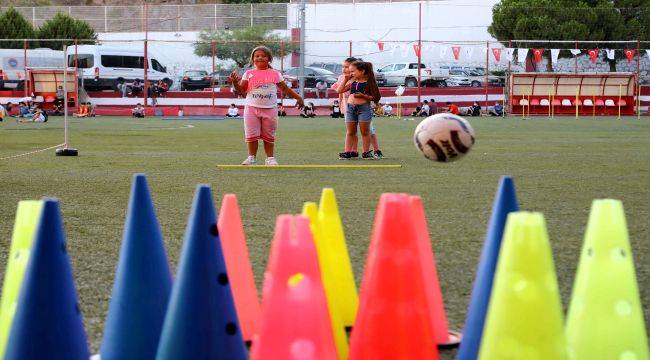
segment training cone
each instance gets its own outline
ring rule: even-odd
[[[325,246],[321,229],[318,218],[318,208],[316,202],[306,202],[303,207],[302,215],[307,217],[310,222],[310,228],[312,232],[318,255],[318,260],[320,267],[322,281],[325,291],[334,339],[340,359],[347,359],[349,350],[347,340],[347,336],[342,321],[341,314],[338,312],[340,308],[336,302],[340,299],[336,297],[338,285],[333,274],[326,274],[334,269],[327,265],[333,263],[333,260],[325,257],[334,255],[332,252],[320,250],[320,248]]]
[[[235,304],[242,333],[244,340],[250,341],[257,330],[261,311],[248,250],[237,198],[235,194],[224,194],[218,221],[220,239]]]
[[[359,310],[350,341],[350,360],[363,359],[389,360],[398,359],[438,359],[438,355],[433,330],[421,265],[415,225],[411,218],[411,212],[408,194],[382,194],[376,214],[371,237],[371,242],[362,283]]]
[[[77,298],[70,261],[67,251],[62,221],[57,200],[45,199],[24,278],[4,357],[7,360],[39,360],[46,359],[63,360],[88,359],[89,355],[82,317]]]
[[[458,360],[477,360],[483,332],[485,319],[492,290],[493,281],[505,226],[508,214],[519,210],[513,179],[509,176],[503,176],[500,181],[494,201],[480,260],[475,278],[471,297],[463,331],[463,338],[458,353]]]
[[[10,250],[3,282],[2,297],[0,301],[0,358],[3,358],[5,352],[7,340],[16,309],[19,294],[30,255],[36,229],[42,210],[42,201],[27,200],[19,202],[15,218]]]
[[[508,216],[488,310],[479,356],[479,360],[498,359],[543,359],[547,360],[566,359],[566,344],[563,329],[563,312],[545,222],[542,213],[514,212]]]
[[[157,219],[145,175],[135,174],[133,181],[120,254],[100,352],[102,360],[138,358],[139,359],[151,359],[155,358],[172,285],[172,279],[165,252],[160,226]]]
[[[333,278],[333,282],[337,284],[336,289],[331,289],[334,293],[330,294],[330,288],[327,288],[328,296],[333,296],[337,298],[336,302],[342,323],[346,327],[350,327],[354,324],[359,301],[354,276],[351,265],[334,190],[330,188],[324,188],[321,195],[318,213],[318,218],[322,235],[322,246],[318,246],[319,253],[326,252],[323,258],[330,259],[326,265],[321,263],[321,267],[327,268],[325,273]]]
[[[422,272],[429,310],[430,320],[432,325],[434,336],[434,340],[439,347],[456,347],[460,342],[461,338],[461,334],[455,331],[449,331],[448,324],[438,277],[435,259],[431,243],[425,214],[421,198],[418,196],[410,196],[409,201],[416,232]]]
[[[647,336],[635,273],[634,263],[628,238],[628,233],[622,201],[606,199],[593,202],[567,317],[566,333],[570,358],[575,360],[592,359],[627,359],[646,360],[650,359]]]
[[[195,194],[186,232],[182,251],[161,335],[156,360],[170,359],[247,359],[246,351],[239,325],[219,238],[211,191],[209,185],[199,185]]]
[[[262,307],[262,315],[259,335],[254,339],[251,351],[251,360],[281,359],[286,360],[311,359],[326,360],[338,358],[337,350],[334,342],[324,289],[323,289],[316,251],[307,218],[302,216],[280,215],[277,220],[276,229],[265,277]]]

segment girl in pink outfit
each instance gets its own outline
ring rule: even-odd
[[[278,88],[296,100],[298,109],[304,106],[303,99],[286,85],[282,76],[279,72],[271,68],[272,56],[271,50],[264,46],[257,46],[251,53],[251,63],[255,68],[247,71],[241,77],[235,70],[229,77],[236,91],[240,93],[246,93],[246,105],[244,111],[245,140],[248,150],[248,156],[241,165],[256,165],[256,156],[258,148],[258,141],[262,140],[264,144],[264,149],[267,157],[265,163],[267,165],[278,165],[274,155],[274,144],[278,118],[277,99]]]

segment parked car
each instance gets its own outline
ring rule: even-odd
[[[309,67],[320,68],[325,69],[332,72],[336,76],[338,77],[342,73],[343,69],[342,68],[342,64],[338,63],[313,63],[309,65]]]
[[[335,74],[328,70],[321,68],[309,67],[305,67],[304,73],[305,79],[304,84],[305,88],[315,88],[316,83],[320,80],[324,80],[326,82],[328,87],[329,87],[337,81]],[[291,84],[293,88],[297,88],[298,78],[300,69],[297,67],[285,70],[284,74],[285,80]]]
[[[418,63],[393,63],[384,66],[378,69],[377,72],[382,74],[385,78],[384,84],[387,86],[395,86],[404,85],[407,87],[418,87]],[[420,81],[422,85],[429,86],[447,86],[444,83],[449,74],[447,70],[439,69],[432,69],[421,63],[419,64],[420,70]]]
[[[450,76],[446,81],[448,86],[463,86],[480,87],[484,86],[485,78],[485,72],[477,69],[475,70],[449,70]],[[493,75],[488,75],[488,82],[489,86],[504,86],[505,82],[504,79]]]
[[[99,45],[80,45],[67,47],[67,56],[68,66],[74,67],[76,62],[82,76],[84,87],[91,90],[118,89],[118,84],[123,82],[130,83],[136,79],[144,79],[145,58],[143,50],[124,47],[114,47]],[[162,80],[171,88],[173,82],[165,67],[154,57],[149,56],[147,60],[147,81],[152,82]]]
[[[181,91],[192,90],[201,90],[206,88],[210,88],[212,84],[212,77],[208,75],[207,71],[201,70],[188,70],[183,73],[180,87]]]

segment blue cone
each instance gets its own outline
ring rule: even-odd
[[[172,286],[172,279],[167,260],[160,228],[155,212],[145,176],[137,173],[133,178],[133,182],[120,255],[100,352],[102,360],[133,359],[154,359],[156,354]]]
[[[42,214],[37,228],[32,250],[20,293],[16,312],[10,333],[5,356],[5,360],[30,360],[34,359],[73,360],[79,359],[88,360],[89,354],[82,316],[77,300],[77,296],[69,257],[67,253],[63,227],[57,199],[44,199]]]
[[[468,311],[463,330],[463,336],[457,358],[459,360],[474,360],[478,358],[484,324],[492,289],[493,280],[498,258],[503,234],[508,213],[519,210],[514,183],[511,177],[505,176],[500,179],[499,187],[494,200],[492,212],[474,284]]]
[[[246,359],[247,354],[239,325],[216,224],[217,218],[212,199],[211,191],[209,185],[199,185],[195,194],[186,232],[181,257],[164,324],[157,355],[157,360],[198,359]]]

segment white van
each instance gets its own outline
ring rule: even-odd
[[[23,49],[0,49],[0,89],[21,89],[25,76],[25,55],[27,56],[27,68],[63,68],[64,58],[63,51],[52,50],[48,48],[40,48],[38,49],[27,49],[26,55]]]
[[[98,45],[78,45],[76,49],[72,46],[67,48],[68,60],[68,66],[75,67],[75,57],[83,79],[84,87],[90,90],[99,90],[110,89],[117,90],[117,84],[123,81],[130,84],[134,79],[144,80],[144,51],[128,48],[113,47]],[[173,82],[167,72],[166,67],[153,57],[148,56],[147,81],[154,81],[163,80],[170,88]]]

